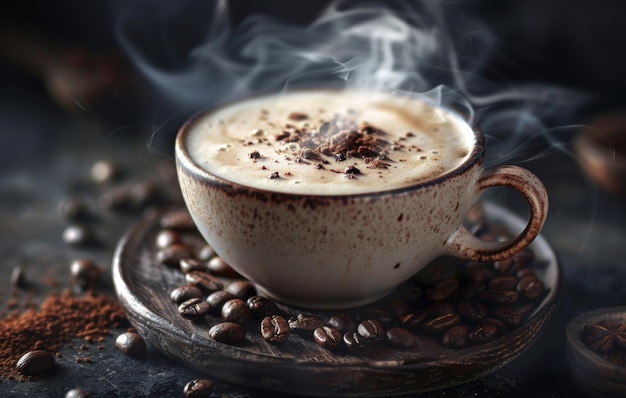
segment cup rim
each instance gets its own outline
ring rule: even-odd
[[[483,134],[477,126],[468,122],[459,112],[443,105],[437,104],[425,98],[416,99],[429,105],[440,109],[457,118],[463,124],[469,127],[473,133],[474,139],[474,144],[467,159],[455,167],[436,177],[398,188],[375,190],[367,192],[339,194],[294,193],[267,189],[246,185],[232,181],[209,171],[198,164],[190,155],[185,143],[192,127],[206,116],[244,100],[267,96],[277,91],[256,93],[229,100],[212,107],[201,110],[190,117],[182,124],[177,133],[175,140],[175,160],[178,165],[183,167],[197,178],[213,186],[227,187],[236,191],[252,191],[268,195],[295,198],[339,198],[343,199],[377,197],[387,194],[393,195],[416,191],[432,186],[465,173],[477,164],[483,162],[485,149],[485,140]],[[346,88],[340,89],[333,87],[318,87],[316,88],[301,88],[293,90],[298,92],[324,90],[351,90]]]

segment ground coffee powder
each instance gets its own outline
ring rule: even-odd
[[[21,356],[28,351],[38,349],[55,353],[65,344],[75,338],[83,338],[89,341],[98,341],[110,333],[110,328],[127,326],[128,322],[124,312],[116,301],[106,296],[95,293],[91,291],[81,295],[76,295],[68,291],[58,294],[53,294],[46,298],[39,309],[30,309],[20,314],[11,314],[0,321],[0,377],[13,378],[19,374],[15,364]]]

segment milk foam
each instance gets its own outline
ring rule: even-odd
[[[456,115],[417,99],[389,94],[354,91],[317,90],[313,91],[297,91],[279,95],[252,98],[226,106],[197,119],[187,137],[186,146],[192,159],[209,172],[231,182],[273,191],[323,195],[366,193],[406,187],[436,177],[457,167],[467,159],[474,145],[474,135],[472,129]],[[337,126],[333,132],[344,129],[345,134],[376,137],[380,154],[367,153],[363,156],[352,150],[352,157],[330,152],[322,153],[313,145],[328,133],[328,125]]]

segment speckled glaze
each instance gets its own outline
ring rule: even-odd
[[[475,146],[467,161],[455,169],[435,179],[405,188],[375,193],[335,196],[298,195],[267,191],[235,184],[209,173],[190,158],[185,146],[188,128],[201,119],[200,115],[182,126],[177,137],[175,150],[179,182],[186,205],[202,235],[221,257],[240,273],[257,284],[259,290],[280,301],[297,306],[321,309],[342,308],[366,304],[380,298],[408,279],[436,257],[447,254],[477,261],[493,261],[511,256],[528,245],[539,233],[547,215],[548,201],[546,191],[539,179],[526,170],[514,165],[483,170],[484,142],[481,134],[475,130]],[[471,235],[462,224],[464,217],[486,188],[504,185],[517,190],[527,199],[530,207],[530,220],[524,231],[510,241],[494,243],[484,242]]]

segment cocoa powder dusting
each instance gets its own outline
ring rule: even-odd
[[[0,321],[0,377],[12,378],[18,375],[18,371],[15,365],[18,359],[25,353],[36,348],[55,353],[65,344],[76,338],[83,338],[87,341],[102,341],[110,332],[110,328],[124,326],[128,323],[125,313],[116,301],[108,297],[91,292],[78,296],[67,291],[59,295],[55,294],[48,297],[42,304],[39,310],[30,309],[20,314],[11,314]],[[85,358],[85,362],[89,362],[90,358]]]

